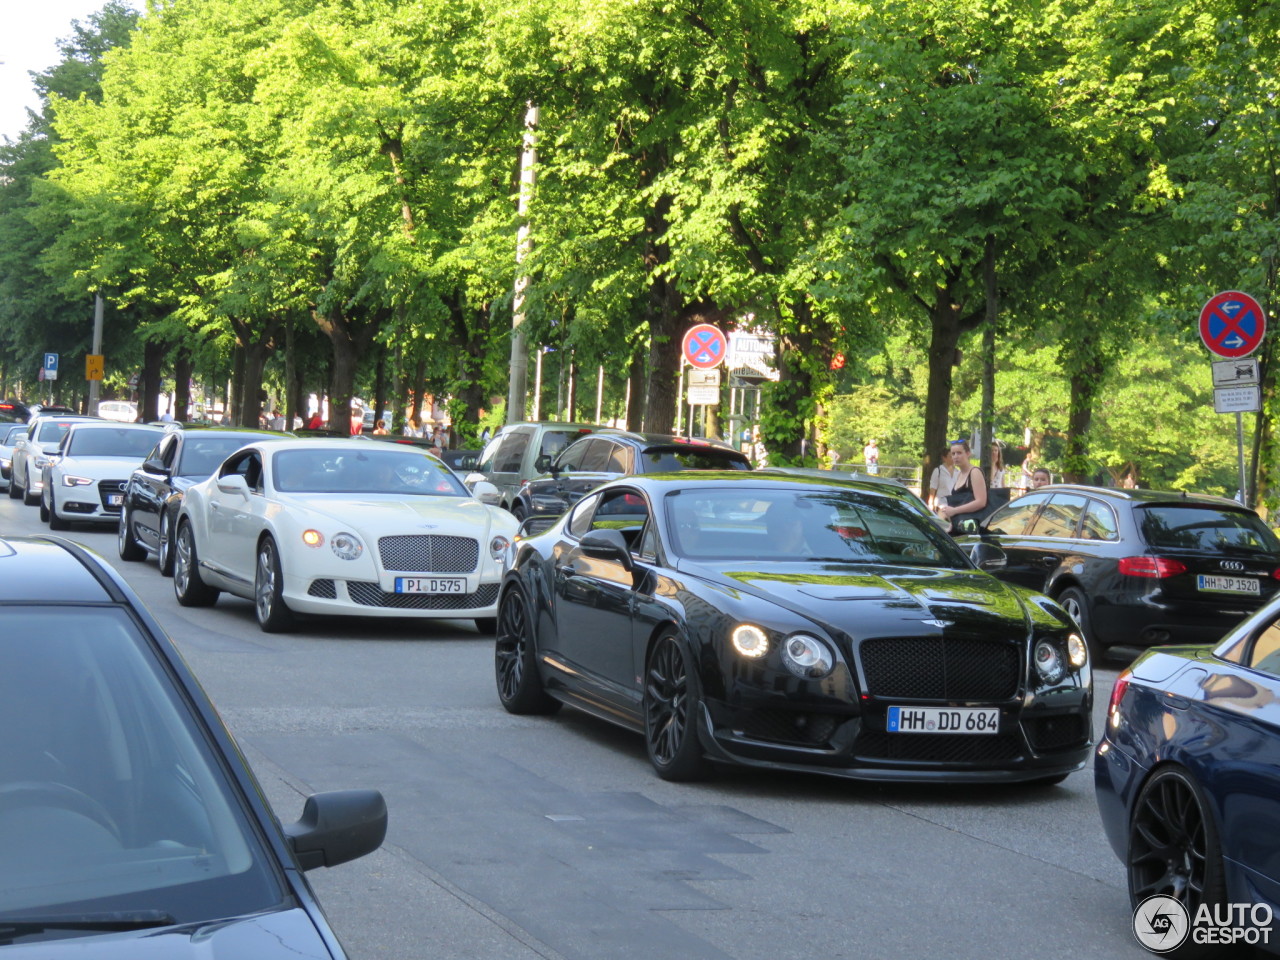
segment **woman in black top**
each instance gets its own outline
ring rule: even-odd
[[[951,445],[950,450],[953,465],[960,471],[949,495],[945,498],[946,502],[938,507],[939,515],[951,521],[954,530],[967,514],[978,514],[986,508],[988,500],[988,489],[986,480],[980,469],[971,463],[969,444],[962,440]]]

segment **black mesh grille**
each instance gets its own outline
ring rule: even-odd
[[[1017,758],[1022,751],[1020,738],[1010,735],[924,734],[885,733],[864,730],[855,742],[854,753],[858,758],[869,759],[928,762],[981,763],[1007,761]]]
[[[1022,647],[1006,642],[964,637],[876,638],[865,641],[859,646],[859,655],[867,680],[868,692],[879,697],[946,700],[1002,700],[1012,698],[1017,690],[1023,657]]]
[[[98,482],[98,489],[101,503],[104,509],[112,511],[118,511],[122,508],[119,500],[114,504],[108,504],[108,498],[113,495],[118,497],[122,495],[127,484],[127,480],[106,480]]]
[[[1085,717],[1081,715],[1068,715],[1037,718],[1023,721],[1023,726],[1034,749],[1038,752],[1059,750],[1082,746],[1087,741],[1087,729]]]
[[[331,579],[319,579],[312,581],[307,591],[309,596],[327,599],[336,599],[336,591],[335,582]]]
[[[839,718],[828,714],[816,714],[774,709],[752,711],[746,716],[742,730],[744,735],[753,739],[798,744],[809,746],[827,743],[838,725]]]
[[[497,601],[498,584],[483,585],[473,594],[399,594],[382,591],[378,583],[358,581],[347,581],[347,589],[350,599],[357,604],[374,607],[409,609],[450,610],[466,610],[490,606]]]
[[[464,573],[476,570],[479,558],[479,541],[472,538],[437,535],[405,535],[380,538],[378,542],[380,559],[384,569],[395,571],[447,573]]]

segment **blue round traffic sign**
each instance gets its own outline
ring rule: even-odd
[[[1199,330],[1202,340],[1211,352],[1229,359],[1241,358],[1253,352],[1260,344],[1266,331],[1266,318],[1261,306],[1251,295],[1237,291],[1226,291],[1217,294],[1207,302],[1200,313]]]
[[[712,369],[718,366],[725,360],[727,353],[727,340],[724,333],[718,327],[704,323],[693,326],[685,333],[682,343],[683,354],[688,363],[699,369]]]

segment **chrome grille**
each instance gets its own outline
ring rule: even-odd
[[[870,694],[880,697],[943,700],[1004,700],[1012,698],[1017,692],[1024,654],[1022,646],[1007,642],[971,637],[919,637],[915,638],[882,638],[863,641],[858,650]]]
[[[379,556],[384,569],[407,572],[459,573],[473,572],[477,569],[479,557],[479,541],[473,538],[438,535],[403,535],[380,538],[378,542]]]
[[[476,592],[468,594],[401,594],[383,591],[377,582],[346,581],[348,595],[354,603],[372,607],[431,610],[467,610],[492,606],[497,602],[498,584],[483,584]]]

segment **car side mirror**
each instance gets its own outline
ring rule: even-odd
[[[546,454],[541,454],[534,460],[534,469],[540,473],[547,473],[551,468],[551,458]]]
[[[628,571],[633,571],[633,564],[627,541],[619,530],[605,528],[590,531],[581,538],[580,545],[582,552],[589,557],[619,563]]]
[[[501,503],[501,492],[497,486],[480,475],[472,475],[467,478],[468,484],[474,497],[484,503],[498,507]],[[473,476],[477,478],[473,480]]]
[[[171,475],[171,469],[161,461],[156,459],[148,459],[142,465],[142,469],[146,472],[162,475],[167,477]]]
[[[219,478],[216,482],[217,489],[222,492],[229,494],[234,494],[238,493],[246,499],[250,497],[250,491],[246,480],[243,475],[236,474],[232,474]]]
[[[970,559],[981,570],[992,571],[1005,568],[1007,564],[1007,557],[1003,550],[994,544],[983,542],[978,542],[970,549]]]
[[[306,799],[301,819],[283,829],[286,839],[303,871],[321,866],[330,867],[367,855],[380,847],[385,837],[388,818],[385,801],[380,792],[373,790],[348,790],[315,794]]]

